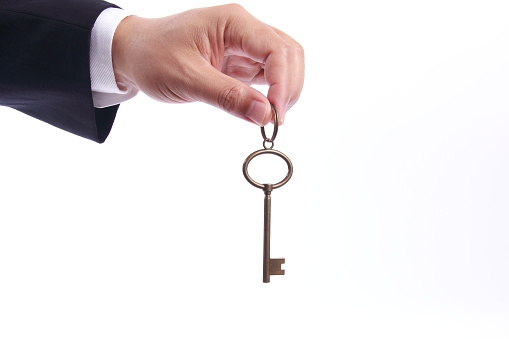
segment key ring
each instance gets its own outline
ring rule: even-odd
[[[290,179],[293,173],[293,166],[290,160],[286,155],[279,151],[273,149],[275,139],[277,135],[278,129],[278,117],[276,109],[274,105],[271,105],[272,110],[274,117],[274,128],[273,133],[271,138],[267,138],[265,132],[264,127],[261,127],[261,131],[263,139],[264,139],[263,144],[264,149],[259,150],[254,152],[247,157],[243,165],[243,172],[244,176],[249,183],[258,188],[263,189],[265,188],[265,185],[257,182],[252,179],[249,175],[248,170],[248,166],[252,159],[259,155],[266,154],[272,154],[281,157],[286,163],[288,168],[288,172],[285,178],[279,182],[275,184],[271,185],[273,189],[279,188],[287,183]],[[266,143],[270,143],[270,146],[267,146]]]
[[[261,131],[263,139],[264,139],[263,144],[264,149],[272,149],[274,145],[274,141],[277,135],[278,129],[278,116],[277,111],[274,105],[272,104],[271,103],[271,107],[274,117],[274,126],[273,133],[271,138],[267,138],[266,135],[265,130],[263,126],[261,127]],[[270,143],[270,146],[267,146],[266,143]]]

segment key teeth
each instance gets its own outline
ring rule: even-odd
[[[269,269],[270,275],[283,275],[285,274],[285,270],[281,268],[281,265],[285,263],[285,258],[270,258],[269,265]]]

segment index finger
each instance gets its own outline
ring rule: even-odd
[[[286,111],[293,106],[298,99],[302,90],[304,79],[304,52],[301,45],[285,33],[260,21],[242,9],[237,15],[230,18],[231,24],[226,26],[224,39],[225,43],[225,52],[231,51],[238,55],[243,55],[261,63],[264,69],[264,75],[266,82],[269,86],[267,97],[270,102],[274,104],[279,114],[279,123],[283,124]]]
[[[301,45],[285,33],[275,28],[271,28],[283,39],[287,42],[289,47],[284,47],[273,54],[269,57],[271,62],[266,61],[265,72],[266,81],[269,85],[268,98],[276,107],[282,115],[281,122],[283,124],[286,111],[295,104],[300,96],[303,87],[305,66],[304,61],[304,51]]]

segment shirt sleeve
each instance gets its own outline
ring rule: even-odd
[[[112,61],[112,43],[115,31],[120,22],[129,15],[127,12],[117,8],[108,8],[103,11],[97,19],[92,29],[90,45],[90,71],[92,94],[94,107],[99,108],[109,107],[130,99],[135,96],[138,92],[137,88],[127,84],[120,84],[128,89],[120,90],[115,79]]]

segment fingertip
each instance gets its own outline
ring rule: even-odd
[[[283,113],[284,114],[280,114],[278,117],[278,125],[280,126],[284,124],[285,118],[285,114]]]
[[[280,109],[282,108],[277,109],[275,104],[273,104],[272,107],[275,111],[277,114],[277,122],[279,126],[283,125],[285,120],[286,110]],[[274,122],[274,112],[271,112],[271,122],[275,123]]]

